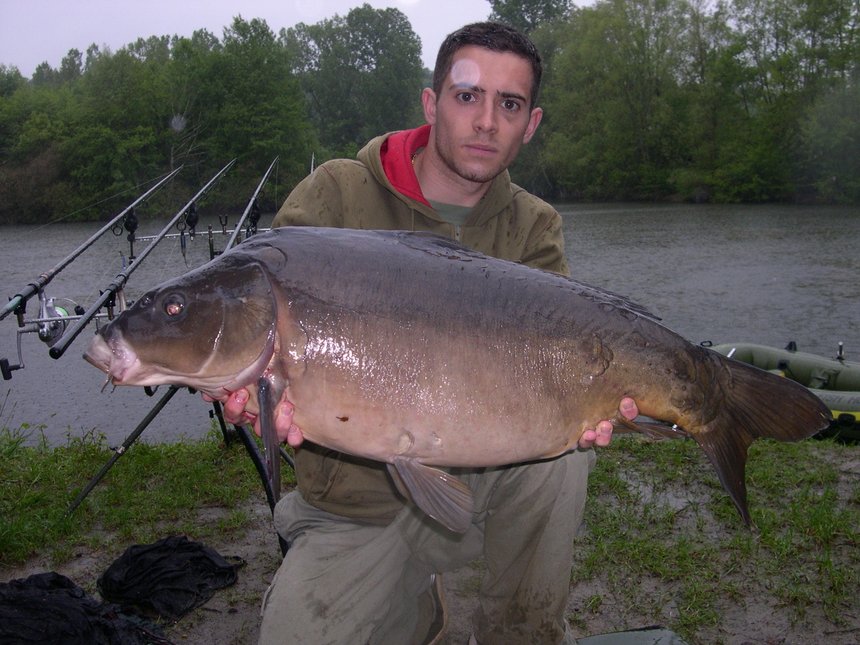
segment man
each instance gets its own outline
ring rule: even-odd
[[[574,642],[564,617],[574,536],[582,518],[588,472],[594,462],[593,450],[578,450],[553,460],[499,468],[456,470],[476,495],[473,525],[462,536],[446,530],[400,497],[382,465],[303,443],[301,430],[292,423],[292,406],[287,400],[279,404],[276,423],[280,438],[295,446],[298,490],[283,498],[274,511],[277,531],[291,546],[264,600],[261,643],[429,643],[438,638],[444,626],[438,575],[483,557],[486,565],[471,642],[517,644]],[[566,274],[561,217],[552,207],[511,183],[507,170],[522,145],[532,138],[543,116],[536,103],[542,70],[540,57],[531,42],[515,30],[493,23],[469,25],[448,36],[439,51],[432,86],[421,94],[427,126],[374,138],[353,160],[333,160],[322,165],[294,189],[275,218],[274,226],[301,225],[433,231],[456,239],[481,252]],[[612,423],[602,421],[584,435],[579,448],[608,444]],[[228,420],[253,421],[243,410],[248,394],[239,390],[224,404]],[[632,419],[637,413],[634,401],[621,401],[621,414]]]

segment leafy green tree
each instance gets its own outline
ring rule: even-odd
[[[574,12],[562,50],[555,57],[555,69],[546,92],[548,134],[546,152],[548,169],[564,193],[571,196],[625,198],[651,198],[667,192],[669,170],[681,153],[679,121],[682,117],[676,74],[681,57],[676,45],[686,23],[680,2],[661,0],[638,0],[631,2],[613,0]]]
[[[236,18],[224,33],[223,43],[207,31],[196,31],[191,38],[156,36],[141,38],[114,53],[91,45],[84,54],[71,49],[58,71],[43,63],[30,83],[21,84],[11,71],[0,76],[11,95],[0,98],[0,219],[11,215],[19,219],[50,216],[56,209],[71,212],[115,194],[133,191],[138,185],[181,163],[190,167],[179,179],[193,189],[233,157],[241,161],[231,174],[235,187],[218,198],[225,204],[243,203],[261,174],[275,156],[281,156],[280,177],[291,184],[304,174],[314,146],[313,129],[309,126],[303,97],[285,51],[264,21]],[[83,217],[93,217],[93,212],[81,211]]]
[[[206,158],[206,132],[204,128],[206,111],[206,96],[210,85],[209,80],[215,67],[217,58],[223,55],[222,46],[217,37],[207,30],[196,30],[190,38],[174,37],[171,43],[170,61],[166,70],[167,98],[169,113],[169,130],[165,143],[169,169],[173,170],[180,165],[192,168],[199,166]]]
[[[156,65],[165,65],[169,61],[171,54],[171,38],[167,36],[151,36],[145,39],[139,37],[135,42],[128,45],[125,49],[134,57],[141,61]]]
[[[489,0],[492,8],[490,19],[509,25],[525,33],[530,34],[543,24],[558,21],[568,17],[571,7],[571,0]]]
[[[58,80],[58,72],[46,61],[44,61],[35,68],[31,81],[36,86],[49,86],[56,85]]]
[[[94,61],[98,59],[101,54],[100,48],[94,43],[87,48],[85,57],[84,62],[84,70],[86,71],[90,68]]]
[[[12,66],[8,67],[0,63],[0,98],[8,98],[26,84],[26,80],[21,74],[17,67]]]
[[[68,115],[74,103],[70,89],[32,84],[20,85],[12,95],[0,98],[0,196],[0,221],[43,221],[53,213],[58,202],[69,198],[71,191],[64,177],[64,165],[61,150],[63,140],[69,135]]]
[[[75,208],[98,201],[106,196],[132,189],[137,184],[159,174],[164,166],[159,144],[167,129],[166,87],[164,81],[164,62],[157,59],[149,60],[137,55],[129,48],[122,48],[114,54],[102,53],[89,61],[87,72],[76,86],[78,102],[73,118],[73,129],[63,146],[69,177],[77,186]]]
[[[835,137],[820,136],[814,143],[811,132],[822,132],[825,114],[836,120],[844,134],[852,132],[852,116],[839,97],[849,95],[857,68],[859,0],[728,0],[712,5],[704,0],[607,0],[574,12],[556,39],[547,87],[544,161],[550,177],[563,194],[606,198],[675,196],[723,201],[759,201],[814,198],[827,186],[853,186],[842,172],[840,181],[834,183],[820,144],[827,142],[837,159],[844,155]]]
[[[802,125],[806,156],[804,160],[809,179],[818,195],[828,201],[843,203],[860,203],[860,104],[860,82],[855,81],[821,96],[812,107]]]
[[[715,11],[709,11],[707,0],[697,0],[687,5],[687,25],[681,44],[683,58],[677,74],[683,99],[683,116],[682,145],[687,153],[679,158],[670,175],[670,188],[674,194],[695,201],[715,200],[722,201],[736,201],[747,192],[746,184],[761,184],[750,165],[754,161],[744,155],[755,130],[749,118],[757,110],[751,109],[749,92],[739,91],[753,81],[752,71],[743,61],[744,44],[741,38],[728,25],[724,6],[718,5]]]
[[[856,153],[860,145],[860,52],[860,0],[812,0],[801,3],[796,42],[803,92],[794,180],[801,198],[818,197],[829,201],[846,202],[860,200],[860,156]]]
[[[294,71],[308,100],[312,118],[320,134],[320,142],[325,150],[322,156],[350,156],[370,138],[388,130],[405,128],[420,121],[419,102],[423,71],[420,58],[421,44],[404,14],[396,9],[374,9],[366,4],[351,10],[345,17],[337,16],[310,26],[302,23],[281,33],[281,38],[289,52]]]
[[[238,16],[224,32],[222,48],[219,55],[210,59],[211,65],[207,71],[207,87],[200,88],[198,108],[208,158],[222,164],[235,157],[243,162],[237,173],[248,172],[248,179],[262,173],[276,156],[280,156],[280,169],[290,184],[306,174],[315,142],[307,118],[307,109],[297,80],[291,72],[289,56],[264,20],[256,19],[247,22]],[[241,193],[246,197],[247,187]]]
[[[739,86],[747,107],[747,138],[737,149],[749,161],[741,171],[744,176],[758,177],[759,190],[741,192],[739,200],[802,198],[817,185],[824,186],[808,163],[820,153],[810,149],[811,142],[804,138],[803,124],[811,110],[818,110],[816,118],[831,104],[819,98],[830,94],[836,96],[851,83],[850,74],[855,67],[858,42],[857,23],[860,5],[856,0],[736,0],[729,6],[727,18],[735,27],[739,41],[743,46],[739,59],[747,70],[746,81]],[[814,121],[808,123],[807,133],[815,129]]]
[[[76,49],[71,49],[62,60],[58,73],[58,80],[62,83],[70,83],[76,80],[81,76],[83,69],[82,53]]]
[[[527,146],[524,146],[510,170],[512,179],[518,184],[536,194],[552,198],[556,191],[552,179],[547,171],[545,150],[546,136],[549,130],[545,124],[538,128],[536,134]],[[561,18],[542,21],[529,34],[541,55],[544,67],[542,85],[544,89],[552,84],[556,67],[555,62],[555,55],[561,51],[566,40],[569,16],[566,12]],[[539,95],[537,103],[539,107],[544,105],[544,95]]]

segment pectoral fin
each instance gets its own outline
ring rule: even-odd
[[[613,433],[641,433],[654,440],[685,438],[692,436],[685,430],[673,424],[657,421],[645,421],[641,420],[631,421],[618,414],[613,420]]]
[[[261,433],[265,450],[265,456],[266,478],[269,490],[267,494],[272,512],[280,497],[281,490],[280,449],[280,444],[275,427],[274,410],[284,390],[285,385],[282,379],[276,378],[270,374],[265,374],[258,379],[258,399],[260,408],[259,414]]]
[[[395,480],[402,485],[414,503],[429,516],[454,532],[463,533],[467,530],[472,520],[473,508],[473,500],[472,493],[468,486],[452,475],[439,469],[419,463],[416,459],[402,457],[395,457],[389,468]]]

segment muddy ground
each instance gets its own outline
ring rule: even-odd
[[[260,600],[279,561],[279,550],[266,504],[262,500],[250,509],[253,519],[250,527],[240,535],[206,543],[224,556],[238,556],[247,563],[240,569],[237,585],[218,591],[210,601],[173,624],[164,625],[163,630],[173,643],[220,645],[255,643],[257,638]],[[834,624],[814,608],[806,611],[802,620],[798,620],[791,609],[753,596],[741,596],[721,602],[719,625],[698,632],[689,642],[704,643],[787,645],[825,642],[829,645],[851,645],[860,643],[860,602],[849,608],[840,625]],[[575,631],[579,637],[647,626],[656,622],[643,617],[636,607],[619,597],[614,597],[611,584],[606,579],[599,578],[573,586],[569,600],[569,615],[577,617]],[[461,645],[467,643],[481,572],[480,562],[443,577],[451,619],[446,643]],[[95,582],[99,576],[129,545],[117,544],[110,552],[92,552],[82,546],[71,561],[53,569],[67,576],[91,593],[96,594]],[[661,599],[666,624],[680,611],[671,583],[655,579],[650,585],[653,595]],[[0,571],[0,580],[7,580],[51,569],[50,564],[36,559],[20,567]],[[216,518],[227,509],[203,509],[198,511],[202,523]],[[594,598],[602,598],[597,608],[594,604]]]

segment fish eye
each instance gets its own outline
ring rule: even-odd
[[[168,317],[173,317],[177,316],[183,312],[185,305],[185,299],[179,294],[172,293],[165,297],[163,301],[163,308]]]

